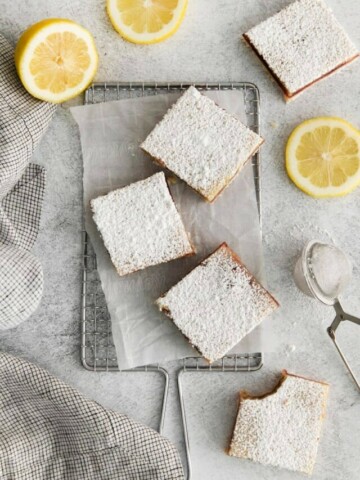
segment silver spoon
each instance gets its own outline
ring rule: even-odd
[[[352,269],[351,264],[343,252],[337,247],[316,241],[310,241],[305,246],[300,257],[295,266],[294,275],[295,283],[302,292],[309,296],[319,300],[326,305],[333,306],[336,314],[334,319],[327,331],[358,388],[360,391],[360,384],[336,340],[335,333],[342,321],[350,321],[360,326],[360,318],[356,317],[345,312],[342,307],[339,301],[339,296],[351,279]]]

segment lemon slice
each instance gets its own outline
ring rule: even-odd
[[[92,35],[84,28],[72,21],[65,19],[46,19],[30,27],[19,39],[15,52],[15,64],[20,78],[27,91],[35,97],[49,102],[58,103],[65,101],[81,93],[91,82],[96,72],[98,63],[98,55]]]
[[[149,44],[163,41],[176,32],[182,21],[186,11],[188,0],[107,0],[107,11],[114,28],[125,38],[131,42],[141,44]]]
[[[314,197],[333,197],[346,195],[357,187],[360,183],[360,131],[348,122],[342,119],[334,117],[319,117],[305,121],[295,128],[288,140],[286,147],[286,169],[289,176],[299,189]]]

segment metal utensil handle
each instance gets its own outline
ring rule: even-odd
[[[356,317],[345,312],[342,307],[338,299],[334,305],[335,312],[336,310],[336,315],[332,323],[327,331],[335,346],[339,354],[350,374],[355,383],[360,391],[360,382],[355,375],[346,358],[343,352],[337,342],[336,338],[335,333],[341,322],[346,321],[350,321],[360,326],[360,318]]]

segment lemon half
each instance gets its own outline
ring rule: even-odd
[[[318,117],[306,121],[297,126],[291,134],[286,145],[286,169],[289,176],[299,189],[314,197],[333,197],[346,195],[357,187],[360,183],[360,131],[348,122],[340,118],[332,117]]]
[[[188,0],[107,0],[107,11],[114,28],[126,39],[131,42],[139,44],[149,44],[163,41],[170,36],[174,34],[180,25],[184,17],[187,8]]]
[[[70,20],[69,19],[47,19],[33,25],[19,39],[15,52],[15,64],[20,78],[27,91],[35,97],[49,102],[58,103],[65,101],[81,93],[91,82],[96,72],[98,63],[98,56],[93,37],[85,28]]]

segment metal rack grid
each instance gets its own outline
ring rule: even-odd
[[[83,366],[87,369],[93,371],[119,371],[116,358],[116,353],[111,332],[111,322],[96,266],[96,257],[87,233],[83,231],[83,277],[81,322],[82,326],[81,359]],[[254,84],[245,82],[187,83],[135,83],[107,82],[93,84],[85,93],[85,104],[93,104],[148,95],[181,92],[193,85],[200,90],[237,90],[242,92],[248,127],[259,134],[260,110],[260,102],[258,89]],[[191,469],[188,434],[184,401],[182,392],[181,379],[184,373],[191,371],[206,372],[241,372],[258,370],[262,365],[262,353],[249,354],[226,356],[221,362],[209,366],[201,359],[196,357],[185,360],[178,376],[178,383],[181,405],[185,441],[188,465],[188,478],[190,479]],[[136,372],[157,372],[164,377],[164,391],[160,424],[160,433],[163,427],[169,380],[168,372],[164,368],[157,365],[151,365],[130,370]],[[252,159],[255,188],[260,221],[261,226],[261,194],[260,171],[260,157],[258,153]]]
[[[83,230],[83,261],[82,306],[82,325],[81,358],[82,364],[87,370],[94,371],[120,371],[117,364],[115,347],[112,339],[111,328],[111,319],[106,305],[105,298],[97,270],[96,257],[87,233]],[[138,372],[154,372],[162,376],[164,381],[161,410],[159,426],[159,432],[162,433],[164,425],[166,408],[169,386],[169,375],[166,369],[157,365],[149,365],[124,371]]]

